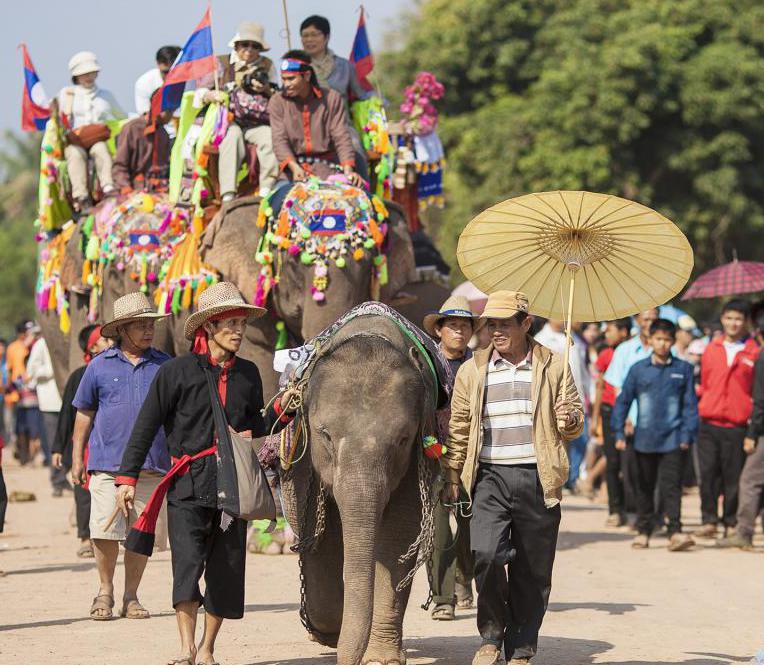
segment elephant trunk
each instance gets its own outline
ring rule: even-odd
[[[356,665],[360,663],[368,644],[373,616],[376,552],[376,535],[379,529],[384,505],[381,488],[369,487],[369,476],[365,477],[357,482],[344,482],[339,486],[335,486],[334,493],[341,517],[344,546],[344,605],[341,634],[338,644],[337,665]]]

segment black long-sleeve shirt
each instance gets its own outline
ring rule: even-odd
[[[753,391],[752,395],[753,399],[753,406],[748,428],[747,436],[756,439],[764,435],[764,354],[760,354],[755,364],[754,370]]]
[[[154,379],[134,425],[117,476],[137,478],[158,429],[163,426],[170,455],[177,459],[185,454],[193,455],[211,447],[214,439],[214,420],[205,369],[209,368],[217,385],[221,370],[220,366],[210,365],[206,355],[188,354],[173,359],[163,364]],[[285,425],[271,405],[264,417],[261,412],[264,406],[261,377],[255,364],[237,356],[231,367],[227,370],[225,411],[230,427],[238,432],[251,430],[253,437],[260,437],[272,431],[280,431]],[[168,491],[168,500],[191,500],[198,505],[216,507],[216,456],[210,455],[192,462],[188,473],[178,479]]]
[[[77,410],[72,403],[87,366],[83,365],[72,372],[67,380],[62,397],[62,407],[59,414],[56,433],[51,452],[62,454],[62,463],[65,468],[72,468],[72,453],[73,447],[72,438]]]

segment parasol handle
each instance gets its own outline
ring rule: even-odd
[[[570,351],[572,343],[572,324],[575,278],[576,271],[579,266],[569,265],[570,273],[570,281],[568,305],[566,325],[566,340],[564,356],[563,379],[562,392],[561,397],[564,402],[567,398],[567,389],[568,379],[570,372]],[[558,421],[558,427],[562,429],[565,425],[565,421]]]

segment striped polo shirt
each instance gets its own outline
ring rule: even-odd
[[[506,465],[523,464],[536,464],[536,459],[533,441],[531,384],[532,380],[532,356],[530,351],[524,360],[515,365],[500,356],[495,350],[488,364],[482,419],[483,441],[479,456],[481,462]]]

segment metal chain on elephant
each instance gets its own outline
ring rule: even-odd
[[[414,565],[407,575],[400,581],[396,588],[399,593],[411,584],[418,569],[430,560],[434,547],[434,503],[431,496],[432,474],[427,458],[420,447],[418,455],[418,463],[417,467],[419,488],[422,511],[419,535],[404,554],[399,559],[399,563],[405,563],[415,556],[417,557]]]

